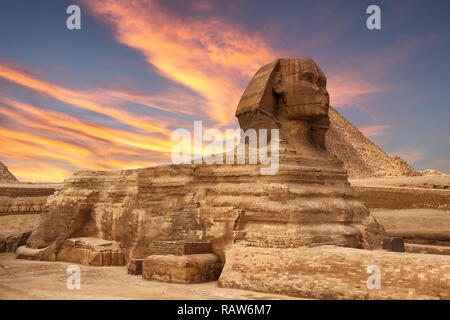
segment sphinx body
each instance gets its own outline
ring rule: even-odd
[[[65,182],[64,188],[48,199],[48,212],[43,215],[41,223],[28,240],[26,248],[18,250],[18,257],[52,260],[72,261],[97,265],[126,263],[133,259],[142,259],[152,256],[152,265],[159,264],[155,256],[161,257],[157,279],[170,280],[161,276],[164,263],[173,263],[162,256],[204,255],[206,263],[190,273],[212,270],[206,278],[192,276],[193,281],[217,279],[228,252],[238,247],[276,249],[326,245],[371,249],[381,247],[381,239],[385,236],[383,228],[371,217],[368,210],[351,189],[341,162],[326,150],[325,134],[329,124],[328,114],[329,98],[326,88],[326,77],[312,59],[278,59],[257,71],[240,100],[236,114],[242,129],[280,129],[279,170],[274,175],[261,175],[261,164],[170,165],[139,169],[107,172],[79,172]],[[98,243],[91,239],[100,239],[111,242]]]
[[[325,143],[325,133],[329,126],[329,97],[326,87],[326,78],[322,70],[310,58],[279,59],[261,68],[250,82],[239,103],[236,114],[242,129],[255,128],[276,128],[280,130],[280,165],[277,175],[258,177],[257,181],[263,185],[272,187],[254,195],[254,202],[262,205],[258,210],[246,209],[241,221],[241,228],[235,241],[241,245],[276,247],[293,247],[330,244],[349,247],[363,248],[377,248],[384,231],[369,214],[368,210],[358,199],[350,187],[341,161],[327,151]],[[366,232],[368,224],[375,232]]]

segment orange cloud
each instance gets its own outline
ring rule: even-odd
[[[54,132],[62,135],[67,134],[72,136],[78,133],[77,139],[91,140],[97,138],[92,142],[98,142],[105,139],[121,144],[126,147],[132,147],[146,150],[162,152],[170,152],[173,144],[170,140],[154,137],[147,135],[143,135],[99,125],[95,124],[84,123],[74,117],[61,113],[42,109],[10,99],[6,98],[1,99],[0,95],[0,101],[15,108],[26,112],[33,116],[32,120],[11,111],[5,110],[0,110],[0,113],[8,115],[12,118],[20,121],[28,126]],[[52,126],[46,125],[47,124],[52,124]]]
[[[10,166],[11,171],[20,178],[36,180],[60,181],[70,175],[73,170],[80,170],[86,169],[95,170],[142,167],[156,164],[150,159],[161,158],[168,158],[168,154],[172,149],[173,142],[168,139],[163,139],[139,134],[89,123],[84,123],[78,119],[58,112],[41,109],[33,106],[0,96],[0,105],[4,105],[0,110],[1,114],[20,124],[20,129],[0,128],[1,158],[24,162],[22,166],[17,165]],[[36,172],[42,176],[37,179],[31,165],[35,166]],[[49,171],[43,171],[36,169],[40,167],[53,168]],[[63,164],[70,167],[72,171],[61,168]],[[13,108],[5,108],[5,104]]]
[[[165,125],[152,118],[137,116],[125,111],[115,108],[106,107],[96,102],[97,95],[93,93],[78,92],[73,90],[66,89],[57,85],[38,79],[21,72],[0,64],[0,77],[45,94],[60,101],[67,103],[82,109],[92,111],[106,116],[112,118],[117,121],[131,126],[139,128],[148,132],[161,132],[169,135],[169,130],[165,129]]]
[[[220,125],[228,124],[233,120],[235,109],[246,83],[257,69],[277,58],[285,56],[287,50],[272,48],[261,35],[248,33],[213,16],[207,20],[183,20],[170,14],[152,0],[131,2],[115,0],[96,2],[81,0],[85,5],[92,10],[96,17],[107,22],[112,26],[117,40],[143,54],[146,60],[160,70],[161,74],[194,90],[207,99],[207,103],[198,107]],[[332,105],[339,107],[350,105],[362,106],[365,101],[365,95],[384,91],[388,88],[374,84],[361,74],[347,70],[325,70],[328,76],[328,89],[330,93]],[[208,10],[211,10],[211,3],[208,3]],[[192,5],[204,4],[196,2]],[[335,31],[332,37],[337,37]],[[329,41],[321,39],[316,41]]]
[[[67,177],[72,170],[130,168],[154,164],[154,160],[166,159],[174,144],[170,139],[169,125],[175,125],[189,129],[191,125],[174,118],[157,118],[135,114],[125,110],[120,103],[131,101],[141,106],[153,108],[174,114],[184,114],[214,121],[213,126],[229,125],[234,118],[235,109],[246,83],[258,68],[284,55],[282,50],[271,48],[260,34],[250,33],[213,16],[205,20],[180,19],[153,2],[107,0],[102,2],[82,1],[97,17],[109,23],[112,27],[117,41],[136,50],[164,76],[196,92],[201,98],[178,92],[170,92],[163,95],[154,95],[122,87],[95,88],[89,91],[71,90],[0,63],[0,77],[80,109],[94,112],[136,129],[137,133],[90,122],[59,112],[46,110],[0,95],[0,102],[9,107],[0,109],[0,114],[18,123],[20,128],[2,128],[0,132],[0,156],[4,159],[10,159],[9,167],[20,178],[28,180],[52,180]],[[384,88],[374,85],[362,76],[346,69],[345,72],[324,70],[328,76],[332,105],[362,104],[364,95],[384,91]],[[211,4],[202,0],[194,4],[196,10],[213,12]],[[361,128],[369,135],[379,134],[383,128],[368,128]]]
[[[14,160],[14,163],[8,164],[8,169],[21,181],[46,182],[62,182],[66,178],[71,176],[72,172],[71,170],[47,162],[37,161],[35,160],[31,166],[28,162],[24,161],[20,161]],[[45,175],[42,173],[45,172]]]
[[[277,54],[266,45],[262,37],[248,34],[215,18],[205,21],[182,21],[166,12],[152,1],[146,1],[142,3],[110,0],[100,2],[84,2],[86,6],[90,7],[96,16],[112,24],[118,41],[141,52],[145,57],[147,61],[157,67],[163,75],[192,89],[207,99],[207,105],[198,107],[203,109],[210,118],[215,120],[220,126],[229,123],[234,117],[234,111],[243,89],[237,84],[243,79],[247,79],[255,73],[258,68],[276,58]]]

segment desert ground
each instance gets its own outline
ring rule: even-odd
[[[80,266],[81,272],[81,288],[77,290],[69,290],[66,286],[66,282],[69,275],[66,270],[72,263],[58,262],[35,261],[16,259],[14,253],[1,253],[0,262],[6,269],[0,268],[0,299],[34,299],[41,300],[64,299],[74,300],[79,299],[137,299],[142,300],[149,299],[153,300],[166,299],[187,299],[191,300],[204,299],[218,299],[222,300],[231,299],[245,300],[254,299],[258,300],[275,299],[295,299],[292,297],[261,293],[236,289],[219,288],[216,281],[198,284],[177,284],[143,280],[140,276],[127,274],[126,267],[100,267]]]

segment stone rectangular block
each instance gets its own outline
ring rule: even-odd
[[[144,259],[131,259],[129,263],[128,264],[128,268],[127,266],[128,272],[129,274],[138,275],[142,275],[143,263]]]
[[[194,254],[190,255],[183,255],[179,256],[175,255],[151,255],[144,259],[142,273],[143,279],[177,283],[199,283],[203,282],[214,281],[219,278],[223,266],[219,258],[213,254]]]
[[[219,286],[317,299],[450,299],[450,257],[443,255],[400,253],[381,250],[367,250],[330,246],[308,247],[290,249],[262,248],[235,246],[226,253],[226,264],[219,280]],[[369,278],[374,275],[374,270],[379,270],[380,282],[380,289],[371,288],[367,285]]]

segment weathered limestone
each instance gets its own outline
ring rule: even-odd
[[[223,267],[223,264],[217,256],[211,253],[212,254],[199,254],[177,255],[151,255],[144,259],[142,275],[144,279],[178,283],[197,283],[218,280]]]
[[[371,212],[383,226],[390,237],[400,237],[407,243],[422,244],[427,245],[448,246],[450,249],[450,210],[428,209],[385,210],[377,209]]]
[[[116,242],[112,241],[107,241],[96,238],[81,237],[79,238],[72,238],[65,240],[58,250],[49,250],[49,248],[35,249],[24,246],[20,247],[16,250],[16,258],[36,260],[62,261],[94,266],[116,266],[125,265],[125,259],[124,254]]]
[[[383,249],[395,252],[405,252],[405,247],[403,238],[395,237],[393,238],[387,238],[383,240]]]
[[[277,249],[269,251],[264,248],[256,248],[234,247],[227,255],[227,262],[219,280],[219,285],[225,287],[236,288],[310,298],[323,299],[450,299],[450,260],[449,256],[439,255],[401,253],[378,250],[366,250],[328,246],[312,247],[303,247],[292,249]],[[367,267],[372,265],[377,266],[380,271],[380,289],[369,289],[366,282],[371,274],[367,272]]]
[[[47,197],[63,186],[62,184],[24,183],[20,183],[15,180],[10,180],[6,183],[0,183],[0,252],[14,252],[20,246],[24,245],[30,235],[33,228],[31,225],[36,221],[41,213],[46,211]],[[17,219],[17,226],[11,222]],[[0,164],[0,172],[1,170],[1,162]]]
[[[124,254],[117,243],[113,241],[107,241],[96,238],[72,238],[65,241],[61,249],[56,256],[56,261],[63,261],[95,266],[117,266],[125,264]]]
[[[256,192],[262,207],[258,210],[246,207],[244,216],[239,220],[241,227],[235,242],[247,246],[280,248],[297,247],[307,245],[332,244],[351,247],[361,247],[366,244],[372,247],[381,247],[379,238],[373,244],[362,239],[365,220],[370,216],[367,208],[361,204],[349,186],[346,174],[342,167],[342,162],[328,152],[325,145],[325,135],[329,125],[328,111],[329,107],[329,97],[326,88],[326,79],[324,74],[312,59],[279,59],[259,69],[245,91],[240,101],[236,112],[241,128],[245,129],[276,128],[280,130],[280,169],[276,175],[258,177],[257,181],[272,186],[271,190]]]
[[[143,263],[144,259],[131,259],[128,264],[127,267],[127,269],[129,274],[138,275],[142,275]]]
[[[143,279],[169,282],[186,283],[194,283],[218,280],[223,267],[223,264],[218,256],[213,254],[211,243],[199,242],[171,241],[154,241],[151,246],[148,252],[148,256],[144,260],[142,268]]]
[[[48,196],[52,194],[57,190],[62,187],[62,184],[48,184],[14,183],[2,183],[0,186],[0,216],[6,215],[29,214],[40,214],[46,210],[46,204]]]
[[[405,246],[405,252],[416,253],[429,254],[446,255],[450,255],[450,246],[444,246],[428,245],[418,244],[406,243]]]
[[[428,189],[388,187],[364,186],[353,186],[353,187],[360,197],[361,201],[367,204],[368,207],[373,208],[401,209],[420,208],[429,208],[450,209],[450,191],[437,189]]]

